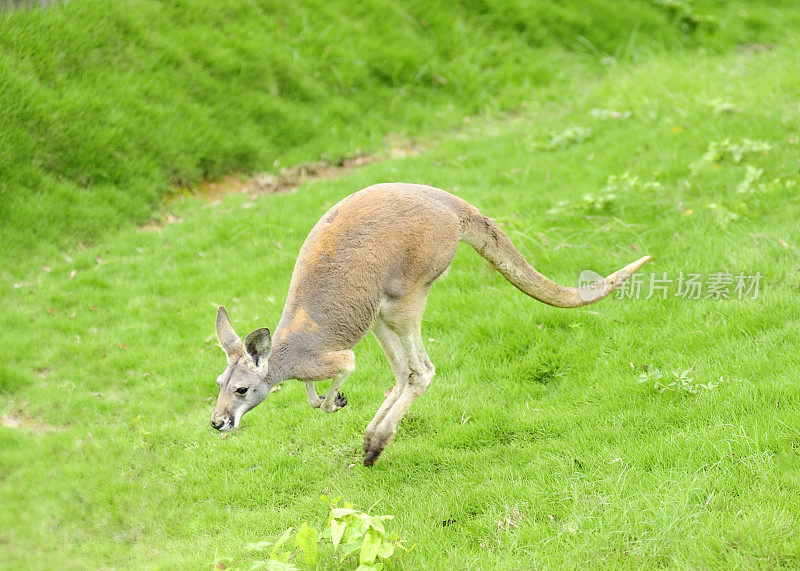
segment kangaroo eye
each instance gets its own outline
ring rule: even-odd
[[[243,395],[247,392],[248,388],[246,387],[238,387],[235,392],[238,394]]]

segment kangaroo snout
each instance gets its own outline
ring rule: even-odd
[[[222,432],[230,430],[234,425],[234,420],[226,417],[221,417],[215,414],[211,420],[211,426],[215,429]]]

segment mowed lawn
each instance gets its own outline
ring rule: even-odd
[[[474,121],[417,156],[367,166],[343,178],[316,181],[291,194],[225,197],[218,205],[191,198],[169,206],[176,220],[157,231],[126,230],[87,250],[67,252],[15,284],[3,284],[0,347],[4,425],[0,430],[0,562],[24,568],[200,568],[218,563],[247,567],[256,556],[245,549],[249,542],[273,541],[287,528],[306,521],[319,529],[328,515],[321,492],[397,517],[391,524],[411,550],[400,562],[406,568],[643,567],[800,567],[800,208],[798,166],[800,126],[800,61],[795,45],[704,58],[674,55],[609,70],[602,78],[531,93],[527,106],[512,119]],[[438,376],[406,417],[395,439],[373,469],[361,466],[363,431],[392,382],[390,370],[371,336],[356,348],[357,369],[344,386],[349,406],[330,416],[308,407],[302,385],[291,381],[251,413],[227,439],[208,423],[225,359],[212,336],[216,303],[227,305],[240,334],[278,322],[296,255],[308,230],[331,204],[370,183],[399,180],[431,184],[454,192],[496,219],[538,270],[564,285],[575,285],[582,269],[608,273],[647,253],[655,259],[642,270],[639,294],[574,310],[554,309],[519,293],[467,246],[461,248],[451,270],[433,288],[422,330]],[[665,386],[686,370],[698,392],[655,389],[657,369]],[[703,290],[685,290],[691,274]]]

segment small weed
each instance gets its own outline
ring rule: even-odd
[[[712,202],[705,205],[712,215],[716,223],[722,228],[727,228],[729,224],[733,221],[740,219],[740,214],[731,210],[724,204]]]
[[[615,202],[621,198],[626,200],[631,198],[631,193],[657,190],[661,188],[661,184],[656,181],[652,181],[642,182],[638,176],[633,176],[627,171],[619,175],[610,175],[605,185],[597,194],[587,193],[583,195],[583,204],[586,211],[592,213],[608,211]]]
[[[619,111],[602,108],[594,108],[590,111],[590,115],[594,118],[605,121],[606,120],[621,120],[630,118],[632,115],[632,111]]]
[[[737,193],[742,194],[752,194],[756,192],[763,192],[765,189],[765,185],[761,184],[756,185],[763,175],[763,169],[759,169],[751,165],[747,165],[744,179],[741,182],[737,188]]]
[[[652,0],[653,4],[663,9],[673,17],[687,31],[692,32],[699,27],[711,27],[716,24],[716,20],[713,16],[697,14],[694,10],[690,2],[686,0]]]
[[[761,181],[764,171],[763,169],[759,169],[751,165],[747,165],[745,175],[743,179],[737,187],[737,193],[750,195],[761,194],[782,189],[791,189],[796,185],[796,181],[791,178],[776,178],[766,181]]]
[[[615,204],[621,200],[627,200],[635,198],[631,194],[657,190],[662,188],[661,182],[653,181],[641,181],[639,177],[631,174],[626,171],[619,175],[610,175],[602,189],[595,193],[584,193],[582,197],[581,208],[584,213],[591,214],[610,212]],[[548,215],[559,215],[567,212],[567,208],[571,203],[567,200],[561,200],[548,210]]]
[[[268,560],[256,560],[249,569],[266,569],[270,571],[296,571],[295,563],[301,564],[305,567],[316,568],[321,555],[328,557],[328,564],[344,565],[355,564],[355,554],[358,553],[358,570],[381,569],[399,551],[409,551],[397,538],[397,533],[387,534],[385,522],[395,517],[391,515],[370,515],[371,508],[365,512],[359,512],[350,502],[344,502],[344,507],[335,507],[341,498],[331,500],[326,496],[322,496],[323,501],[330,502],[331,509],[326,529],[319,533],[304,521],[293,535],[294,528],[288,528],[276,542],[262,542],[248,545],[247,550],[253,552],[265,552],[270,548]]]
[[[568,200],[559,200],[552,207],[547,210],[547,214],[551,216],[560,216],[568,212],[568,210],[575,210],[569,208],[572,203]]]
[[[693,375],[694,367],[680,371],[673,371],[671,375],[672,381],[668,375],[665,379],[665,376],[661,371],[650,364],[645,368],[644,372],[640,374],[637,380],[638,383],[652,383],[654,388],[660,393],[667,391],[678,393],[698,394],[702,390],[710,390],[716,388],[719,384],[723,382],[723,377],[720,377],[718,382],[697,383]]]
[[[763,141],[744,138],[739,143],[733,142],[728,138],[721,141],[713,141],[709,143],[707,151],[702,160],[715,164],[724,162],[730,160],[735,163],[740,163],[747,154],[768,152],[772,149],[772,145]]]
[[[715,114],[720,114],[724,113],[731,114],[739,113],[740,112],[734,104],[726,100],[716,98],[708,102],[708,106],[712,109]]]
[[[583,207],[588,212],[602,212],[610,210],[611,206],[619,197],[613,193],[598,193],[600,194],[585,193],[583,196]]]
[[[592,136],[593,132],[591,128],[574,125],[559,131],[551,131],[549,134],[549,139],[544,141],[536,141],[532,144],[535,149],[554,150],[567,148],[582,143],[587,140]]]

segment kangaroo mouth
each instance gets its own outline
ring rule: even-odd
[[[221,432],[226,432],[232,429],[234,425],[233,421],[230,419],[226,419],[223,421],[219,421],[211,420],[211,424],[213,428]]]

